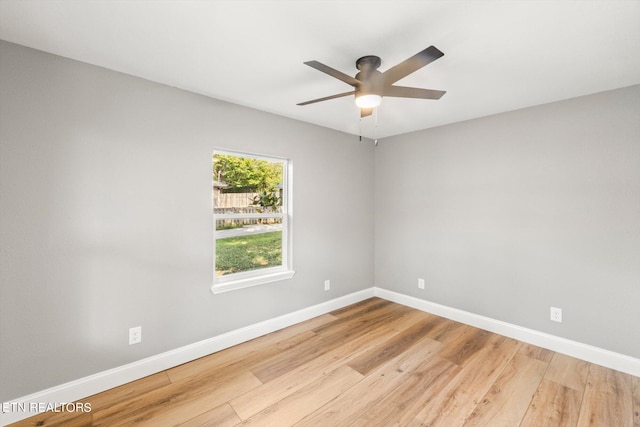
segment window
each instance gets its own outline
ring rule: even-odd
[[[213,156],[213,209],[214,231],[214,277],[212,291],[218,293],[290,278],[294,275],[291,260],[291,166],[289,161],[285,159],[215,150]]]

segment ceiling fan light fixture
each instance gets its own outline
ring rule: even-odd
[[[374,108],[380,105],[382,100],[382,96],[375,94],[364,94],[366,95],[361,95],[355,98],[355,102],[358,107],[363,108]]]

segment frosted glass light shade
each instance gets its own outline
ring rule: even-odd
[[[355,99],[356,105],[361,108],[373,108],[378,106],[381,104],[382,96],[375,94],[367,94],[359,96]]]

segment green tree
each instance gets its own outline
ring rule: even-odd
[[[213,176],[214,180],[226,183],[228,191],[272,192],[276,191],[277,186],[283,182],[282,164],[253,158],[234,156],[229,155],[215,154],[213,158]]]

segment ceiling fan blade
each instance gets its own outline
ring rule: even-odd
[[[427,99],[439,99],[447,92],[445,91],[436,90],[399,86],[387,86],[384,90],[383,96],[394,97],[414,98]]]
[[[346,96],[355,94],[355,91],[349,91],[351,92],[347,92],[329,96],[312,100],[300,103],[296,105],[302,106],[310,104],[328,100]]]
[[[360,81],[354,78],[335,69],[321,63],[317,61],[309,61],[303,63],[307,65],[340,80],[354,87],[358,87],[361,83]]]
[[[371,115],[373,112],[373,108],[361,108],[361,118]]]
[[[390,85],[443,56],[445,54],[433,46],[431,46],[382,73],[386,85]]]

